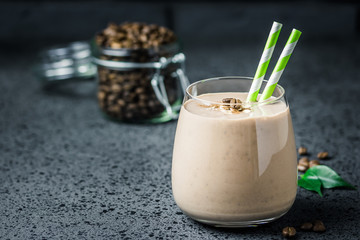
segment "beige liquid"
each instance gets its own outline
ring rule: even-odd
[[[296,153],[292,123],[289,108],[282,102],[255,107],[250,111],[246,111],[236,114],[227,113],[214,109],[205,107],[194,100],[188,100],[182,107],[178,122],[174,146],[172,172],[172,189],[176,203],[183,211],[194,219],[212,222],[237,222],[256,221],[278,217],[287,212],[292,205],[296,196],[297,186]],[[248,93],[217,93],[201,95],[197,98],[212,101],[221,102],[222,98],[233,97],[245,100]]]

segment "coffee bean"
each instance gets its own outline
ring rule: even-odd
[[[152,108],[156,107],[156,102],[154,100],[150,100],[148,103],[148,105],[151,109]]]
[[[132,102],[136,102],[137,94],[135,93],[130,93],[129,96],[128,101]]]
[[[137,87],[135,90],[136,95],[137,94],[141,94],[145,92],[145,89],[141,87]]]
[[[99,35],[95,36],[95,40],[96,44],[101,46],[102,45],[103,45],[106,38],[105,38],[103,34],[97,34]]]
[[[108,106],[109,105],[110,105],[114,103],[117,98],[118,97],[114,94],[110,94],[107,99]]]
[[[298,166],[297,167],[298,171],[305,172],[309,167],[309,159],[307,157],[303,157],[302,159],[301,157],[298,163]]]
[[[160,27],[159,30],[159,32],[163,34],[163,35],[166,34],[167,30],[165,27]]]
[[[107,80],[107,76],[101,76],[100,73],[98,78],[100,83],[105,83]]]
[[[111,90],[116,93],[117,93],[121,92],[122,88],[121,85],[118,84],[114,84],[111,86]]]
[[[99,91],[98,94],[98,98],[100,101],[104,100],[106,96],[105,92],[101,91]]]
[[[131,103],[127,105],[127,110],[132,111],[136,109],[137,107],[137,105],[133,103]]]
[[[236,99],[234,98],[233,97],[230,101],[230,106],[231,108],[235,108],[236,104]]]
[[[114,80],[116,78],[116,74],[114,73],[110,73],[108,76],[108,77],[110,80]]]
[[[123,100],[124,98],[125,102],[130,103],[134,102],[134,101],[136,94],[134,94],[128,91],[129,92],[125,92],[123,95]]]
[[[290,238],[295,236],[296,234],[296,229],[293,227],[285,227],[284,229],[283,227],[282,234],[283,236],[287,238]]]
[[[110,93],[110,87],[107,85],[105,85],[103,84],[99,86],[99,91],[102,91],[106,93]]]
[[[138,102],[139,107],[142,108],[146,108],[147,104],[145,103],[147,102],[142,101]]]
[[[317,155],[318,158],[321,159],[327,159],[329,155],[328,152],[319,152]]]
[[[238,110],[241,109],[242,109],[241,100],[233,98],[234,99],[231,99],[230,103],[230,107]]]
[[[123,32],[119,32],[119,30],[115,36],[117,38],[115,39],[122,40],[126,37],[126,34]]]
[[[227,110],[231,110],[231,112],[236,113],[237,113],[243,109],[241,103],[242,103],[240,99],[232,98],[224,98],[223,100],[222,98],[222,103],[226,103],[225,105],[221,106],[222,109]]]
[[[139,39],[142,40],[140,41],[144,43],[148,40],[148,36],[145,34],[143,34],[139,36]]]
[[[298,165],[305,166],[303,167],[309,168],[310,166],[309,162],[299,162]]]
[[[118,105],[122,107],[126,105],[126,102],[122,99],[118,99],[117,102]]]
[[[306,155],[307,153],[307,148],[303,147],[300,147],[298,150],[299,155]]]
[[[142,29],[142,33],[145,34],[151,33],[150,32],[151,30],[149,26],[148,25],[144,25]]]
[[[233,99],[231,98],[226,98],[222,99],[222,102],[225,103],[231,103],[229,102]]]
[[[148,96],[146,94],[142,94],[139,96],[139,100],[142,101],[147,101],[148,100]]]
[[[320,220],[316,220],[313,222],[313,226],[312,230],[315,232],[322,232],[326,231],[326,229],[324,223]]]
[[[115,49],[119,49],[123,47],[123,44],[120,42],[114,41],[110,43],[110,47]]]
[[[109,24],[108,28],[106,28],[103,32],[104,35],[110,37],[116,36],[116,28],[112,28],[111,24]]]
[[[125,83],[123,86],[124,90],[127,91],[128,91],[133,87],[131,83]]]
[[[309,166],[310,168],[314,166],[320,165],[320,161],[316,160],[311,160],[309,164]]]
[[[297,167],[298,171],[303,172],[304,172],[309,168],[303,165],[298,164]]]
[[[300,229],[304,231],[308,231],[312,230],[313,224],[309,222],[307,222],[303,223],[300,227]]]
[[[309,158],[307,157],[303,157],[299,159],[299,164],[306,166],[309,166]]]
[[[118,113],[120,110],[121,109],[120,106],[116,105],[112,105],[110,106],[109,107],[109,111],[114,113]]]

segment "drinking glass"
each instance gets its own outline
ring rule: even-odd
[[[220,101],[215,102],[201,96],[219,93],[244,93],[245,99],[253,79],[248,77],[221,77],[198,81],[190,85],[186,91],[178,122],[174,144],[172,166],[172,188],[174,199],[181,210],[190,217],[200,222],[216,226],[227,227],[244,227],[257,225],[270,222],[284,215],[291,207],[296,197],[297,187],[296,149],[291,117],[283,86],[277,85],[271,98],[263,102],[256,102],[246,105],[247,110],[230,116],[226,116],[220,112],[215,115],[206,115],[207,111],[216,111],[209,106],[221,106],[227,104]],[[263,81],[260,91],[264,89],[267,81]]]

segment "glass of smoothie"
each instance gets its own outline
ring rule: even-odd
[[[272,96],[264,102],[245,103],[253,79],[246,77],[221,77],[198,81],[188,86],[180,114],[175,137],[172,166],[172,189],[175,201],[182,211],[192,218],[200,222],[212,225],[226,227],[247,227],[270,222],[284,215],[290,208],[295,200],[297,187],[296,149],[292,122],[284,88],[277,84]],[[267,81],[263,81],[261,89],[265,87]]]

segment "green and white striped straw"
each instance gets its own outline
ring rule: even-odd
[[[247,102],[255,102],[257,99],[258,94],[263,80],[273,53],[276,43],[282,27],[282,24],[274,21],[270,32],[263,52],[258,66],[248,95],[247,98]]]
[[[275,67],[263,92],[261,96],[260,101],[264,101],[272,96],[274,90],[285,68],[294,49],[297,43],[299,38],[300,38],[301,32],[295,29],[293,29],[291,34],[283,50]]]

